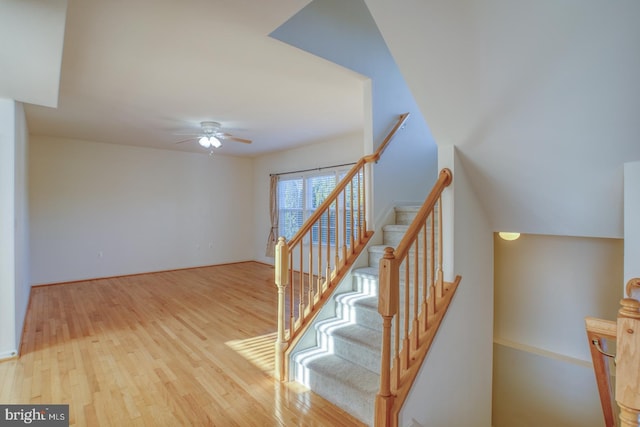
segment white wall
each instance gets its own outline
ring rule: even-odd
[[[255,227],[254,252],[253,259],[270,264],[274,263],[274,258],[265,256],[266,245],[271,226],[270,221],[269,195],[270,187],[270,174],[272,174],[344,164],[358,161],[364,154],[363,134],[356,133],[286,151],[277,152],[259,157],[254,160],[254,170],[253,191],[255,195],[254,200],[254,223]]]
[[[495,314],[494,333],[495,339],[493,425],[499,427],[552,425],[557,426],[602,426],[602,417],[583,319],[590,316],[614,320],[622,293],[620,288],[623,268],[623,241],[618,239],[588,238],[524,234],[516,241],[507,242],[495,236]]]
[[[493,418],[493,427],[538,427],[542,426],[565,427],[600,427],[604,425],[602,411],[595,383],[593,368],[534,353],[496,344],[494,349]]]
[[[407,426],[416,423],[423,426],[436,427],[464,426],[491,427],[492,353],[493,319],[493,272],[492,235],[485,214],[471,187],[464,165],[458,157],[454,147],[440,148],[439,159],[439,168],[449,167],[453,173],[453,187],[449,187],[443,196],[443,203],[446,207],[443,222],[449,224],[444,245],[450,244],[453,238],[453,259],[448,259],[444,276],[448,280],[455,275],[462,275],[462,280],[430,350],[400,415],[400,425]]]
[[[28,246],[29,225],[28,219],[26,155],[27,151],[27,127],[22,104],[8,99],[0,99],[0,274],[0,345],[0,359],[14,355],[18,352],[30,292]]]
[[[634,162],[624,164],[624,276],[624,287],[630,279],[640,277],[640,221],[638,213],[640,210],[640,162]],[[640,295],[634,294],[637,299]]]
[[[33,284],[40,284],[251,260],[253,239],[253,175],[251,159],[207,155],[47,137],[31,136],[29,198],[31,209],[31,276]]]

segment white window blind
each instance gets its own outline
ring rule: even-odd
[[[288,177],[280,177],[278,185],[279,232],[289,241],[301,227],[306,219],[310,217],[332,191],[347,171],[343,169],[318,172]],[[335,242],[335,218],[336,214],[335,208],[330,211],[330,219],[323,215],[319,232],[317,223],[312,229],[312,240],[315,244],[320,238],[323,243],[327,243],[327,220],[329,220],[329,230],[331,243]]]

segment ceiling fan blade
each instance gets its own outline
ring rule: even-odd
[[[191,137],[174,143],[175,145],[180,144],[191,141],[196,141],[197,139],[197,137]]]
[[[231,140],[248,144],[252,143],[252,140],[236,137],[232,135],[226,133],[222,135],[222,138],[226,140]]]

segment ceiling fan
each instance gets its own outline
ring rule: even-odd
[[[203,148],[212,149],[222,147],[222,140],[229,140],[249,144],[253,141],[237,137],[223,131],[220,123],[213,121],[204,121],[200,123],[201,129],[197,131],[179,133],[176,135],[192,135],[191,137],[178,142],[175,144],[179,144],[191,141],[197,141]]]

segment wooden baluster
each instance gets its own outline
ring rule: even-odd
[[[408,256],[404,259],[404,293],[405,299],[402,311],[402,314],[404,330],[401,354],[401,371],[405,371],[409,367],[410,355],[409,329],[410,321],[410,286],[411,288],[410,279],[410,260]]]
[[[366,188],[366,179],[364,165],[360,172],[362,175],[362,198],[361,202],[363,207],[362,218],[362,229],[363,233],[366,233],[367,229],[367,211]]]
[[[304,278],[306,274],[307,280],[306,279],[307,284],[306,289],[307,295],[307,306],[309,310],[312,310],[314,305],[313,292],[313,284],[311,279],[311,275],[307,271],[305,274],[304,262],[304,244],[300,244],[300,254],[299,259],[300,267],[300,275],[299,275],[301,283],[304,284]],[[301,290],[305,287],[301,284]],[[308,248],[311,250],[311,247]]]
[[[435,313],[436,301],[435,270],[436,265],[435,260],[435,235],[436,231],[435,216],[435,212],[433,209],[430,213],[432,229],[431,228],[430,243],[431,252],[430,263],[430,303],[429,311],[432,315]]]
[[[356,219],[354,216],[354,187],[353,189],[355,177],[351,179],[350,188],[350,198],[351,202],[350,203],[351,225],[350,224],[351,232],[350,239],[351,251],[352,255],[355,251],[355,247],[354,246],[355,242],[355,238],[354,233],[356,229],[355,224]]]
[[[348,239],[347,222],[347,197],[346,199],[347,192],[346,188],[342,193],[343,197],[343,240],[342,255],[344,262],[346,262],[347,254]]]
[[[287,282],[290,286],[289,293],[290,304],[289,305],[289,335],[288,339],[291,339],[295,331],[295,287],[293,282],[294,280],[293,256],[293,252],[288,246],[288,254],[287,258],[289,262],[288,263]]]
[[[299,256],[299,260],[300,264],[298,267],[298,286],[297,286],[299,294],[298,297],[298,310],[297,322],[300,326],[304,317],[305,302],[304,293],[304,276],[303,278],[304,271],[302,263],[303,255],[303,249],[304,245],[298,245]],[[293,250],[292,252],[292,265],[293,263]],[[292,289],[293,287],[293,281],[292,283]],[[293,265],[292,268],[293,271]]]
[[[331,243],[330,212],[331,210],[329,206],[326,212],[327,217],[326,236],[326,276],[325,283],[328,288],[331,284]]]
[[[280,237],[276,246],[275,259],[275,281],[278,291],[278,299],[277,336],[275,346],[275,375],[280,381],[284,381],[284,353],[287,348],[288,344],[285,338],[285,290],[288,283],[289,271],[288,261],[289,259],[289,252],[287,244],[284,237]]]
[[[362,195],[362,189],[361,170],[357,174],[358,179],[357,196],[358,218],[358,242],[362,244],[363,238],[363,227],[362,220],[363,216]]]
[[[443,297],[443,245],[442,220],[441,197],[439,197],[437,202],[438,222],[437,226],[438,230],[438,259],[437,282],[437,296],[439,299]]]
[[[413,308],[412,335],[411,342],[412,340],[411,351],[413,352],[418,349],[419,341],[419,314],[418,310],[419,304],[419,291],[420,287],[419,276],[419,236],[417,236],[414,244],[415,248],[414,255],[414,269],[413,286],[412,286],[414,295]]]
[[[422,261],[422,269],[423,273],[422,282],[422,304],[421,311],[423,315],[422,331],[427,331],[428,309],[427,303],[428,289],[428,255],[427,234],[429,229],[429,225],[430,217],[427,217],[422,237],[423,254]]]
[[[616,379],[616,400],[620,409],[620,415],[621,427],[640,427],[640,372],[638,368],[640,364],[640,301],[630,298],[626,298],[621,301],[621,307],[618,314],[617,324]]]
[[[314,281],[315,283],[313,271],[314,267],[313,260],[313,251],[312,236],[312,232],[310,229],[309,234],[309,245],[308,258],[309,262],[308,271],[308,276],[310,292],[314,296],[312,297],[313,305],[315,305],[315,298],[318,292],[317,287],[314,291]]]
[[[340,255],[339,246],[340,248],[339,241],[340,232],[339,234],[340,227],[339,214],[339,202],[340,198],[338,197],[335,202],[334,217],[335,218],[334,223],[334,270],[336,274],[341,265],[340,260],[339,253]]]
[[[321,217],[317,221],[318,233],[317,240],[318,248],[317,246],[318,257],[317,262],[318,260],[318,271],[317,276],[318,274],[317,280],[318,294],[323,296],[324,291],[323,287],[322,278],[323,267],[322,262],[322,244],[321,231],[322,233],[321,224]],[[313,240],[313,235],[312,238]]]
[[[378,427],[389,426],[391,423],[391,411],[393,406],[394,396],[391,391],[391,326],[393,317],[398,313],[398,279],[399,267],[393,253],[393,248],[386,248],[383,258],[380,262],[379,279],[379,292],[378,311],[383,319],[383,329],[380,384],[380,390],[376,397],[375,408],[375,425]]]

